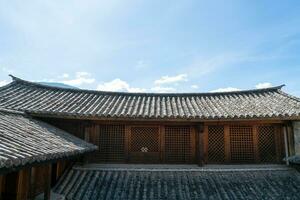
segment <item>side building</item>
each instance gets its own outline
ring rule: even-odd
[[[16,111],[0,108],[0,200],[21,200],[32,199],[38,195],[44,194],[44,199],[50,199],[50,189],[66,169],[83,154],[96,150],[97,147],[82,140],[64,131],[46,123],[32,118],[23,112]]]

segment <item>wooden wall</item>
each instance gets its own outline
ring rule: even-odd
[[[45,119],[50,123],[63,129],[87,141],[99,146],[99,150],[91,155],[86,159],[90,162],[96,162],[137,163],[146,157],[150,159],[140,163],[173,163],[166,156],[172,157],[172,152],[168,146],[181,145],[177,143],[185,138],[178,138],[182,135],[171,134],[170,131],[166,131],[166,127],[174,127],[173,132],[178,127],[190,127],[191,133],[190,145],[193,146],[189,161],[184,163],[212,164],[217,163],[280,163],[284,155],[284,140],[282,127],[290,124],[287,122],[278,120],[276,121],[265,120],[255,121],[232,121],[204,122],[200,123],[194,122],[166,121],[115,121],[85,120]],[[159,131],[158,139],[159,151],[148,152],[148,156],[136,150],[133,150],[132,141],[137,139],[136,135],[142,135],[143,130],[147,132],[146,127],[160,130]],[[289,155],[293,155],[293,135],[292,131],[288,131]],[[156,145],[153,138],[155,134],[149,134],[149,138],[152,142],[152,147]],[[140,133],[134,134],[131,130],[136,127],[140,127]],[[271,159],[272,155],[267,155],[275,150],[276,158]],[[215,154],[216,158],[212,158],[213,151],[220,152]],[[212,127],[217,131],[222,131],[218,134],[213,132]],[[269,140],[274,140],[273,145],[266,142]],[[245,147],[238,150],[239,144]],[[140,145],[145,143],[140,138]],[[155,155],[160,154],[159,160]],[[241,132],[236,134],[233,132]],[[174,142],[171,145],[170,141]]]
[[[31,168],[30,189],[31,187],[30,196],[33,197],[34,197],[44,192],[47,185],[51,179],[51,175],[49,167],[50,167],[49,163],[48,165],[43,165]]]
[[[86,122],[83,120],[72,120],[64,119],[46,118],[40,118],[44,121],[50,124],[68,132],[79,138],[83,139],[84,141],[84,129]]]
[[[108,124],[104,123],[92,123],[85,127],[85,140],[98,146],[99,148],[97,152],[91,154],[88,158],[89,162],[108,162],[125,163],[195,163],[196,139],[194,126],[178,124],[168,124],[167,126],[158,124],[126,124],[112,123]]]
[[[204,162],[212,164],[216,163],[281,163],[284,156],[284,148],[283,125],[275,123],[212,123],[210,124],[206,124],[204,132]]]
[[[284,155],[283,132],[283,127],[284,123],[282,121],[230,122],[183,123],[175,122],[159,122],[109,121],[91,121],[82,123],[85,140],[99,146],[99,151],[94,153],[88,158],[89,162],[99,162],[136,163],[196,163],[200,164],[229,163],[280,163]],[[191,151],[187,155],[188,161],[179,162],[179,158],[172,162],[172,150],[177,157],[182,156],[186,150],[178,151],[184,147],[169,149],[186,140],[191,147]],[[176,134],[179,129],[184,130],[189,130],[189,140],[182,138],[183,132]],[[140,145],[131,146],[140,136]],[[151,148],[147,148],[148,154],[141,151],[144,146]],[[151,133],[151,129],[159,131],[158,135]],[[214,150],[215,154],[218,158],[211,158]],[[146,139],[142,140],[144,133],[148,135]],[[220,134],[214,133],[213,128],[220,132]],[[156,143],[158,140],[159,150],[155,147]],[[161,154],[157,160],[157,154]],[[145,156],[150,160],[144,160]],[[272,140],[272,144],[267,142]],[[152,148],[157,150],[149,150]],[[157,137],[157,140],[152,138]]]
[[[58,180],[69,166],[70,161],[60,161],[53,164],[51,163],[39,165],[36,165],[32,167],[25,168],[21,170],[1,175],[0,176],[0,200],[21,200],[32,199],[38,195],[44,193],[45,195],[45,199],[49,198],[50,193],[51,181],[55,181],[54,183],[58,181]],[[56,165],[57,166],[52,172],[52,167]],[[55,178],[51,177],[55,174]]]
[[[0,176],[0,199],[3,200],[10,199],[14,200],[14,199],[18,200],[22,200],[27,199],[29,190],[28,191],[29,185],[29,178],[30,174],[29,173],[29,169],[24,169],[17,172],[14,172]]]

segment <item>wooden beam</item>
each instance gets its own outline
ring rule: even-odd
[[[53,115],[53,114],[49,115],[33,113],[29,113],[33,116],[48,119],[54,119],[52,118],[58,119],[79,120],[83,120],[90,121],[88,120],[101,121],[119,121],[117,122],[124,121],[129,121],[133,120],[138,121],[142,121],[163,122],[193,122],[197,123],[202,122],[215,122],[234,121],[238,122],[245,121],[263,121],[261,120],[268,121],[283,121],[292,120],[297,121],[295,120],[300,120],[300,117],[284,117],[264,118],[237,118],[225,119],[227,118],[221,119],[200,119],[202,118],[196,119],[183,118],[175,119],[170,119],[150,118],[146,118],[148,119],[142,118],[133,118],[127,117],[129,118],[113,117],[104,117],[86,116],[82,116],[78,115],[78,116],[63,115],[57,114]]]

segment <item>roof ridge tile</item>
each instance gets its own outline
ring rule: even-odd
[[[207,96],[224,95],[236,94],[253,93],[259,92],[274,91],[280,90],[285,86],[284,84],[277,86],[265,88],[257,89],[241,90],[237,91],[221,92],[209,92],[189,93],[142,93],[124,92],[104,91],[93,90],[76,88],[64,88],[55,86],[45,85],[40,83],[24,80],[20,78],[16,77],[12,75],[8,75],[11,76],[13,81],[12,83],[18,83],[26,85],[33,86],[40,88],[45,88],[57,90],[61,90],[75,92],[79,92],[96,93],[100,94],[100,93],[104,94],[119,95],[131,95],[152,96],[194,96],[203,95]]]

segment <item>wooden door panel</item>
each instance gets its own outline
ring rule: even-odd
[[[135,127],[131,127],[130,140],[130,148],[129,156],[130,162],[137,163],[156,163],[160,162],[160,143],[159,136],[160,132],[158,126],[133,126]]]
[[[125,160],[125,126],[123,125],[112,125],[106,124],[104,125],[97,125],[95,131],[96,132],[95,136],[96,140],[93,142],[98,146],[98,150],[93,155],[91,159],[94,162],[124,162]]]
[[[230,146],[231,158],[231,162],[244,163],[250,163],[255,161],[254,144],[253,139],[254,141],[253,134],[253,127],[251,126],[230,126],[229,131],[230,129]]]
[[[192,163],[193,152],[192,147],[192,140],[193,138],[191,132],[191,127],[189,126],[166,126],[165,129],[165,161],[168,163]]]

